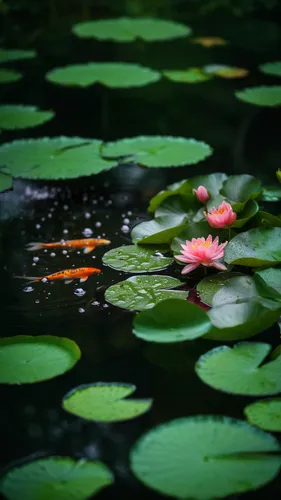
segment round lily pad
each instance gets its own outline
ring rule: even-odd
[[[134,310],[143,310],[151,308],[161,301],[170,298],[177,298],[185,300],[188,295],[189,291],[171,290],[183,284],[181,281],[175,278],[169,276],[155,275],[154,276],[146,275],[144,276],[134,276],[113,285],[108,288],[105,293],[106,300],[117,307]]]
[[[225,249],[224,259],[229,264],[235,264],[245,266],[257,267],[264,266],[276,265],[281,262],[281,228],[277,227],[262,227],[252,229],[246,232],[242,232],[231,239]]]
[[[194,199],[194,195],[192,190],[192,186],[190,184],[188,180],[183,180],[170,185],[166,189],[161,191],[154,196],[150,201],[148,209],[149,212],[153,212],[166,200],[170,197],[179,196],[184,200],[190,202]]]
[[[7,190],[11,189],[13,185],[12,178],[7,171],[3,169],[3,170],[0,171],[0,193]]]
[[[275,186],[264,186],[262,190],[262,200],[264,201],[271,202],[280,201],[281,199],[281,187]]]
[[[152,404],[152,399],[123,399],[135,392],[136,388],[133,384],[101,382],[78,387],[69,393],[64,397],[62,405],[65,410],[75,415],[88,420],[102,422],[114,422],[128,420],[136,417],[148,411]]]
[[[121,18],[107,19],[83,22],[74,25],[72,30],[74,34],[81,38],[94,38],[100,40],[112,40],[118,42],[131,42],[139,38],[147,42],[170,40],[191,35],[191,30],[188,26],[168,20],[152,18],[133,18],[123,17]]]
[[[235,203],[246,203],[248,200],[257,198],[260,194],[262,190],[261,183],[258,179],[248,174],[241,174],[237,175],[229,176],[224,182],[221,190],[221,194],[230,200]]]
[[[211,79],[211,76],[205,73],[199,68],[187,68],[189,69],[181,70],[166,70],[162,72],[166,78],[172,81],[183,83],[197,83],[207,81]]]
[[[104,254],[103,259],[102,258],[104,264],[108,265],[114,269],[127,272],[138,273],[153,271],[158,271],[164,269],[173,262],[173,258],[166,257],[157,251],[135,245],[129,245],[113,249]]]
[[[83,176],[92,175],[116,166],[116,162],[104,160],[100,155],[101,141],[97,140],[77,137],[62,137],[49,138],[47,137],[36,139],[26,139],[5,143],[0,148],[1,164],[9,168],[13,177],[19,177],[27,179],[54,179],[75,178]]]
[[[207,276],[197,284],[197,291],[200,295],[200,300],[209,305],[212,306],[212,301],[215,294],[223,287],[228,283],[230,279],[236,276],[240,276],[240,273],[225,272],[221,272],[213,275]]]
[[[36,51],[32,50],[9,49],[6,49],[2,48],[1,50],[0,48],[0,63],[4,63],[17,60],[21,60],[35,58],[37,55]]]
[[[281,466],[281,457],[273,453],[280,450],[278,442],[273,436],[251,426],[245,422],[224,417],[208,415],[177,419],[161,425],[149,431],[140,438],[133,447],[130,458],[132,470],[139,480],[159,493],[180,499],[189,499],[206,500],[216,498],[224,498],[237,493],[241,493],[258,488],[275,478]]]
[[[34,127],[44,123],[50,120],[54,117],[55,113],[52,111],[42,111],[35,106],[15,105],[2,105],[0,108],[0,128],[11,130],[14,129],[21,129],[30,127]]]
[[[266,74],[277,76],[281,77],[281,61],[274,61],[276,62],[271,62],[265,63],[259,66],[260,71],[261,71]]]
[[[104,157],[122,157],[127,156],[129,161],[135,161],[135,162],[148,167],[162,167],[181,166],[195,164],[203,160],[212,154],[212,149],[208,144],[191,139],[187,139],[182,137],[162,136],[140,136],[138,137],[124,139],[114,142],[104,144],[102,150]]]
[[[274,359],[264,364],[261,364],[269,354],[271,347],[269,344],[252,342],[240,342],[233,347],[221,346],[213,349],[201,356],[196,364],[195,370],[200,379],[208,385],[216,389],[233,394],[239,394],[253,396],[271,395],[281,392],[281,353]]]
[[[72,65],[59,68],[55,68],[46,74],[46,79],[53,83],[65,86],[72,86],[87,87],[96,83],[113,88],[124,88],[144,86],[157,81],[160,79],[160,73],[151,69],[137,64],[127,63],[86,63],[88,64]]]
[[[67,499],[76,500],[85,500],[94,495],[106,487],[113,483],[114,479],[113,475],[106,465],[98,461],[90,461],[82,460],[76,461],[68,457],[48,457],[46,458],[41,458],[14,468],[8,472],[1,478],[0,489],[1,493],[9,500],[63,500]]]
[[[32,336],[21,335],[0,339],[0,383],[13,384],[34,383],[53,378],[64,373],[72,368],[80,358],[81,354],[79,348],[75,342],[67,338],[51,336]]]
[[[249,423],[256,426],[268,431],[277,432],[281,432],[281,398],[272,398],[274,399],[269,399],[257,401],[249,405],[244,408],[244,413]]]
[[[157,217],[149,221],[145,221],[135,226],[132,231],[131,236],[134,243],[147,244],[160,244],[169,243],[173,238],[179,234],[182,229],[186,226],[186,222],[182,215],[168,215]]]
[[[0,84],[11,83],[19,80],[22,79],[23,75],[19,72],[17,71],[4,68],[0,68]]]
[[[135,316],[133,329],[133,333],[138,337],[147,341],[163,343],[168,343],[181,342],[187,340],[192,340],[206,334],[213,327],[206,312],[200,307],[187,301],[176,299],[169,299],[160,302],[151,309],[139,313]]]
[[[261,86],[259,87],[253,87],[244,89],[240,91],[235,92],[235,95],[238,99],[248,103],[260,106],[281,106],[281,86]]]
[[[281,268],[271,268],[273,267],[259,271],[256,271],[254,277],[254,281],[261,295],[265,296],[270,298],[281,299]]]

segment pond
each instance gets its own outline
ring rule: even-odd
[[[242,7],[238,17],[231,1],[226,9],[206,3],[206,9],[186,2],[120,2],[120,6],[91,1],[69,6],[60,1],[38,7],[19,3],[17,10],[9,0],[3,12],[5,50],[0,49],[1,111],[0,181],[1,267],[1,320],[0,361],[2,449],[0,491],[5,499],[41,500],[133,498],[137,499],[186,498],[280,498],[281,365],[280,330],[281,302],[281,198],[279,133],[281,95],[279,51],[281,36],[275,21],[279,7]],[[143,26],[137,17],[169,19],[178,24]],[[79,23],[133,16],[118,23],[86,25]],[[30,51],[28,55],[12,53],[5,49]],[[7,75],[9,70],[21,73],[23,78]],[[245,94],[243,89],[265,87]],[[208,191],[196,192],[201,185]]]

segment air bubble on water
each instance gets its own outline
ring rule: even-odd
[[[46,220],[45,217],[42,217],[41,220],[42,221],[44,222]]]
[[[31,286],[28,286],[24,287],[23,291],[27,293],[33,292],[34,290],[35,289]]]
[[[91,305],[96,306],[100,305],[101,304],[97,301],[95,301],[91,303]]]
[[[51,207],[50,210],[50,212],[54,212],[55,210],[55,208]]]
[[[95,199],[93,200],[92,201],[93,206],[94,205],[97,204],[97,200]]]
[[[36,262],[40,261],[39,260],[39,257],[35,256],[34,258],[33,256],[33,261]]]
[[[104,308],[108,308],[110,306],[108,304],[104,304],[103,307]]]
[[[78,249],[77,254],[81,254],[81,250],[80,252]]]
[[[68,208],[68,205],[63,205],[63,210],[66,210],[64,211],[68,210],[69,206]]]
[[[86,219],[90,219],[91,218],[91,214],[88,212],[87,211],[84,215],[84,216]]]
[[[37,298],[35,301],[36,304],[39,304],[40,302],[39,298],[38,300]]]
[[[121,217],[122,215],[122,218],[126,217],[126,214],[122,213]]]
[[[127,214],[129,216],[133,215],[132,214],[132,211],[128,211]]]
[[[68,233],[68,229],[64,229],[63,232],[63,234],[67,234]]]
[[[32,266],[36,266],[36,263],[34,262],[33,261]]]
[[[57,255],[53,252],[51,252],[50,255],[51,257],[55,257]]]
[[[82,232],[82,234],[86,237],[90,237],[93,233],[92,229],[90,228],[85,228]]]
[[[61,245],[63,245],[63,247],[66,243],[67,242],[63,239],[60,240]]]
[[[109,214],[106,214],[105,217],[107,219],[109,219],[110,215],[109,217]]]
[[[69,258],[70,257],[68,253],[66,256],[66,258]]]
[[[50,213],[48,213],[48,218],[52,218],[52,214]]]
[[[102,201],[104,198],[104,196],[100,196],[99,199],[100,200]]]
[[[130,221],[128,218],[124,218],[123,223],[127,225],[131,222]]]
[[[46,277],[44,277],[44,279],[43,277],[41,281],[44,283],[46,283],[48,281]]]
[[[44,249],[44,253],[47,253],[49,251],[46,249]]]
[[[41,224],[36,224],[35,228],[38,229],[42,228],[41,227]]]
[[[112,200],[108,200],[107,204],[110,205],[112,204]]]
[[[122,225],[121,227],[121,231],[124,233],[128,233],[130,230],[129,226],[125,225]]]
[[[81,288],[77,288],[76,290],[75,288],[74,294],[79,297],[80,297],[84,296],[86,292],[85,290]]]
[[[93,254],[92,259],[95,259],[97,257],[94,255]]]
[[[82,198],[83,203],[84,202],[88,200],[88,195],[86,194],[84,194]]]
[[[84,313],[85,311],[85,309],[83,308],[79,308],[78,311],[80,313]]]
[[[57,206],[58,206],[59,202],[58,204],[58,201],[54,201],[54,205]]]
[[[62,250],[62,254],[65,255],[67,255],[68,251],[67,253],[67,250]]]
[[[102,226],[102,223],[99,221],[98,220],[95,224],[95,228],[96,227],[98,228]]]

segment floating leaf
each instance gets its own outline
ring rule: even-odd
[[[221,190],[221,194],[226,197],[230,200],[235,203],[244,203],[251,199],[256,199],[260,195],[262,190],[260,181],[254,177],[250,175],[246,174],[237,175],[229,176],[227,180],[223,184],[223,186]]]
[[[105,157],[121,157],[128,156],[128,161],[132,161],[149,167],[162,167],[181,166],[195,164],[203,160],[212,154],[212,150],[210,146],[203,142],[196,141],[195,139],[187,139],[182,137],[162,136],[140,136],[131,138],[105,144],[102,150]]]
[[[261,71],[266,74],[274,75],[275,76],[281,76],[281,61],[277,61],[273,62],[265,63],[259,66],[260,71]]]
[[[0,49],[0,63],[4,63],[17,60],[21,60],[35,58],[37,55],[36,51],[32,50],[24,50],[16,49],[18,50],[12,49]]]
[[[52,179],[75,178],[82,176],[92,175],[116,166],[116,162],[103,160],[100,155],[101,141],[97,140],[75,137],[60,137],[50,138],[46,137],[37,139],[26,139],[5,143],[0,147],[1,165],[7,166],[14,177],[20,177],[28,179]]]
[[[2,68],[0,68],[0,84],[11,83],[19,80],[22,79],[23,75],[19,72],[13,70]]]
[[[13,185],[12,178],[6,170],[1,170],[0,173],[0,193],[7,190],[11,189]]]
[[[187,301],[175,299],[168,299],[157,304],[151,309],[139,313],[135,316],[133,329],[133,333],[138,337],[144,340],[152,342],[167,343],[181,342],[187,340],[192,340],[202,336],[212,329],[212,325],[207,314],[202,308]]]
[[[148,411],[151,407],[152,403],[152,399],[123,399],[135,392],[136,388],[134,385],[121,383],[99,382],[100,383],[91,384],[78,387],[73,390],[64,397],[62,405],[65,410],[75,415],[88,420],[99,422],[114,422],[128,420],[136,417]]]
[[[226,247],[224,256],[225,260],[228,264],[235,264],[245,266],[257,267],[264,266],[276,265],[281,262],[281,228],[273,227],[266,227],[262,228],[255,228],[237,235],[230,241]]]
[[[264,212],[259,210],[255,216],[252,221],[255,225],[255,226],[276,227],[281,227],[281,217],[279,216],[275,216],[270,213]]]
[[[247,275],[232,275],[235,273],[229,273],[229,278],[224,281],[213,296],[212,301],[212,306],[217,307],[227,304],[233,304],[244,301],[259,297],[259,293],[252,277]]]
[[[270,268],[259,271],[256,271],[253,279],[258,289],[263,296],[270,298],[281,299],[281,268]]]
[[[127,272],[140,273],[152,271],[158,271],[164,269],[173,262],[173,259],[164,256],[160,252],[139,246],[133,245],[129,245],[113,249],[104,254],[103,259],[102,258],[104,264],[108,265],[114,269]]]
[[[169,185],[167,189],[163,190],[158,193],[151,199],[149,204],[148,211],[153,213],[165,200],[172,196],[180,196],[184,200],[190,202],[194,199],[194,194],[193,194],[191,185],[188,180],[182,180],[182,181]]]
[[[181,245],[186,243],[186,239],[190,241],[194,238],[198,238],[202,237],[207,238],[210,234],[214,239],[217,235],[219,238],[219,242],[221,243],[226,240],[227,231],[210,227],[207,221],[198,222],[189,224],[172,240],[171,248],[174,254],[174,255],[178,255],[182,249]]]
[[[200,295],[200,300],[209,305],[212,306],[212,301],[215,294],[223,287],[228,284],[231,278],[241,275],[240,273],[221,272],[213,275],[207,276],[197,284],[197,291]]]
[[[258,87],[253,87],[244,89],[240,91],[235,92],[235,95],[238,99],[248,103],[260,106],[277,106],[281,105],[281,86],[262,86]]]
[[[100,40],[111,40],[119,42],[131,42],[139,38],[148,42],[168,40],[189,36],[191,33],[191,28],[183,24],[165,20],[153,18],[131,18],[123,17],[121,18],[107,19],[90,21],[79,23],[73,26],[72,30],[75,35],[81,38],[94,38]]]
[[[155,275],[153,276],[134,276],[113,285],[106,290],[105,297],[107,301],[118,307],[134,310],[143,310],[148,309],[165,299],[176,298],[185,300],[188,295],[189,291],[170,290],[183,284],[181,281],[175,278],[168,276]]]
[[[251,219],[257,214],[259,210],[259,206],[255,200],[250,199],[245,205],[241,212],[239,213],[237,218],[235,222],[232,227],[235,228],[240,228],[242,227]]]
[[[211,198],[215,198],[219,193],[228,177],[225,173],[221,173],[219,172],[217,173],[212,173],[214,174],[196,176],[190,179],[189,182],[191,185],[193,189],[197,189],[200,185],[202,185],[207,189],[211,196]]]
[[[147,244],[158,244],[169,243],[173,237],[179,234],[181,230],[186,226],[186,222],[182,216],[177,215],[167,216],[157,217],[149,221],[145,221],[135,226],[132,231],[131,236],[134,243]]]
[[[198,212],[200,205],[201,205],[195,197],[193,198],[191,202],[184,198],[180,196],[171,196],[164,200],[163,202],[155,211],[155,217],[173,216],[180,217],[183,219],[185,218],[188,222],[192,222],[194,217]]]
[[[159,80],[161,75],[156,71],[137,64],[127,63],[86,63],[88,64],[71,65],[59,68],[55,68],[46,74],[46,79],[51,82],[59,85],[68,86],[74,86],[87,87],[96,83],[113,88],[124,88],[144,86]]]
[[[275,478],[280,468],[281,462],[281,457],[276,454],[269,455],[269,452],[281,451],[277,440],[271,435],[253,427],[245,422],[224,417],[204,415],[173,420],[150,430],[139,439],[132,449],[130,460],[132,470],[138,479],[161,494],[167,495],[180,499],[192,499],[205,500],[216,498],[224,498],[237,493],[242,493],[259,487]]]
[[[86,461],[85,459],[76,461],[68,457],[49,457],[45,458],[41,458],[14,468],[8,472],[2,477],[0,485],[0,490],[7,500],[63,500],[67,499],[76,500],[85,500],[103,489],[113,483],[114,479],[113,475],[106,465],[98,461]]]
[[[281,200],[281,187],[275,186],[264,186],[262,192],[262,200],[264,201],[273,202]]]
[[[233,348],[225,346],[221,346],[211,350],[201,356],[195,366],[195,370],[200,379],[208,385],[216,389],[229,393],[254,396],[269,395],[281,392],[281,353],[274,360],[262,365],[261,364],[270,352],[271,346],[265,343],[245,342],[235,344]]]
[[[77,362],[80,358],[81,354],[79,348],[75,342],[66,338],[51,336],[34,336],[18,335],[18,336],[3,338],[0,339],[0,383],[13,384],[32,383],[50,379],[62,374],[71,369]]]
[[[189,40],[194,44],[198,44],[206,48],[210,48],[214,46],[220,46],[228,44],[226,43],[228,42],[224,39],[220,37],[195,37]]]
[[[48,121],[54,117],[54,111],[43,111],[39,110],[36,106],[14,105],[2,105],[0,108],[0,128],[11,130],[14,129],[19,129],[37,126]]]
[[[167,78],[172,81],[184,83],[195,83],[207,81],[211,79],[211,76],[210,76],[206,74],[199,68],[187,68],[189,69],[181,70],[166,70],[162,72],[166,78]]]
[[[244,413],[249,423],[256,426],[268,431],[281,432],[281,398],[272,398],[274,399],[261,400],[256,402],[249,405],[244,408]]]

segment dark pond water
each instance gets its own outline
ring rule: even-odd
[[[128,469],[128,454],[133,443],[145,431],[158,424],[178,417],[202,414],[215,414],[243,418],[243,409],[252,398],[232,396],[214,390],[203,384],[194,373],[194,364],[200,355],[215,346],[215,342],[201,340],[177,345],[155,345],[139,341],[131,334],[133,313],[116,308],[105,302],[104,291],[109,285],[131,276],[103,266],[101,259],[105,250],[101,247],[87,256],[78,252],[63,254],[61,250],[38,253],[39,261],[34,263],[34,254],[25,251],[25,245],[31,241],[58,241],[62,238],[81,239],[85,228],[91,228],[95,235],[103,235],[112,241],[110,249],[130,242],[130,233],[124,231],[124,218],[130,228],[147,217],[146,210],[150,198],[169,183],[196,174],[223,171],[227,173],[251,173],[266,183],[273,183],[281,152],[280,133],[280,109],[263,109],[244,104],[235,99],[234,90],[255,84],[276,83],[275,79],[258,73],[257,65],[265,61],[277,59],[281,37],[276,25],[266,10],[239,18],[229,15],[190,16],[184,2],[179,2],[178,9],[159,10],[162,17],[168,17],[172,11],[174,18],[192,25],[195,35],[218,35],[231,39],[230,45],[209,50],[183,41],[143,44],[118,44],[79,40],[69,34],[68,26],[74,19],[63,18],[60,25],[44,26],[40,12],[29,19],[25,12],[21,26],[17,13],[10,20],[11,33],[5,28],[8,43],[19,45],[20,35],[12,29],[13,24],[19,24],[23,39],[36,32],[36,22],[40,19],[38,35],[32,45],[39,53],[38,59],[13,64],[27,74],[23,81],[1,89],[2,102],[33,104],[56,110],[56,118],[46,125],[16,133],[2,132],[2,142],[17,138],[64,135],[73,135],[111,139],[144,134],[177,135],[204,140],[214,148],[214,155],[206,161],[192,167],[148,170],[131,165],[94,177],[66,183],[43,183],[16,181],[13,191],[1,195],[1,336],[11,336],[20,334],[65,336],[76,341],[82,352],[82,359],[71,371],[51,381],[27,386],[1,386],[1,464],[4,468],[13,462],[33,454],[59,455],[102,459],[116,474],[116,484],[98,494],[101,500],[120,498],[151,499],[163,498],[136,481]],[[96,86],[81,90],[52,86],[44,81],[43,74],[53,66],[89,61],[135,61],[156,69],[198,66],[209,63],[224,63],[248,68],[251,72],[247,80],[215,80],[197,85],[182,85],[166,81],[138,89],[111,90]],[[61,409],[61,399],[72,387],[97,381],[126,382],[136,384],[136,396],[154,398],[152,410],[140,417],[124,423],[112,424],[89,423],[68,414]],[[26,284],[13,278],[14,275],[41,275],[74,266],[85,266],[102,267],[102,274],[82,284],[33,284],[31,293],[23,291]],[[254,493],[242,495],[246,498],[281,498],[280,482],[276,481]],[[259,335],[255,339],[276,342],[276,330]],[[108,6],[99,8],[102,16],[120,15]],[[163,272],[180,278],[180,270],[174,266]],[[85,294],[80,298],[74,293],[77,288],[83,288]]]

